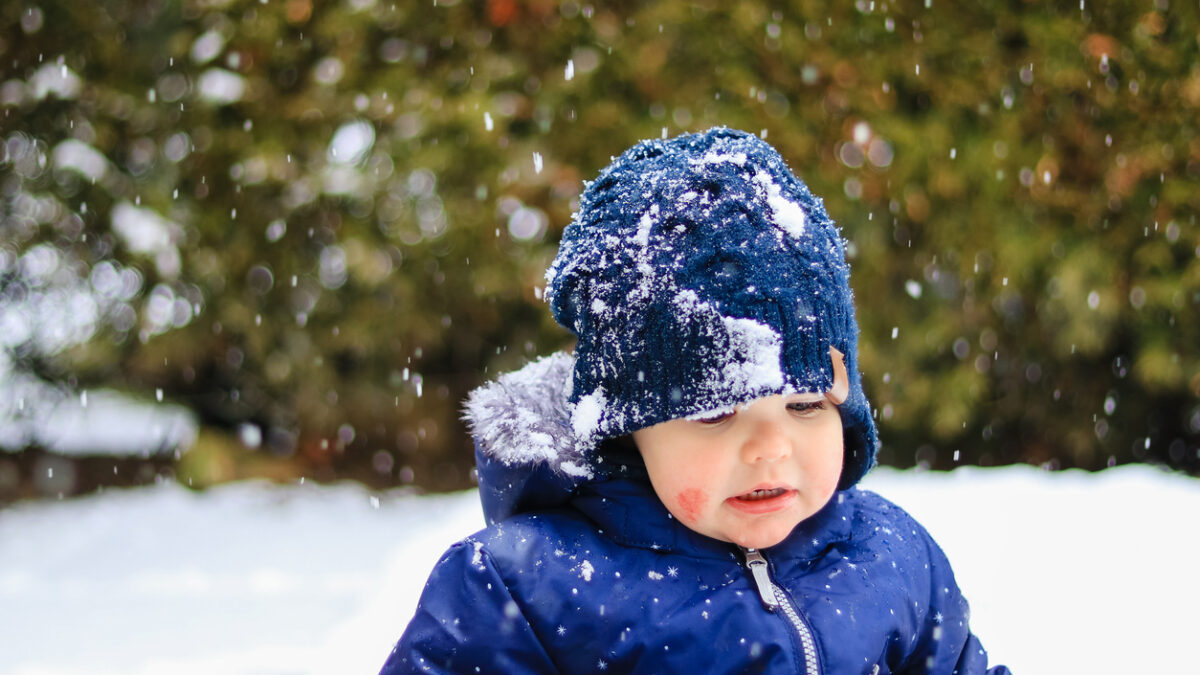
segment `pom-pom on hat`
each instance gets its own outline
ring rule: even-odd
[[[845,459],[840,487],[853,486],[874,463],[877,434],[857,365],[857,328],[842,238],[823,206],[769,144],[751,134],[723,127],[666,140],[646,140],[627,150],[587,185],[573,222],[565,229],[558,254],[547,273],[547,298],[556,321],[577,335],[571,396],[571,421],[576,440],[584,448],[664,421],[722,411],[767,395],[801,392],[829,392],[834,384],[833,348],[843,356],[850,390],[839,406],[844,429]]]

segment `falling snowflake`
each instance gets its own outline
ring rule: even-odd
[[[597,664],[597,668],[600,670],[607,670],[608,666],[607,662],[602,659],[600,659]]]
[[[667,568],[667,575],[673,578],[678,577],[678,568],[673,566]]]
[[[558,625],[556,631],[559,636],[564,636],[566,632],[566,628],[562,625]]]
[[[933,617],[933,621],[937,624],[941,624],[945,618],[941,612],[936,612]]]

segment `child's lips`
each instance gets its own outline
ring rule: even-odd
[[[787,508],[798,495],[797,491],[788,487],[761,487],[727,499],[726,503],[738,510],[746,513],[755,514],[769,513]]]

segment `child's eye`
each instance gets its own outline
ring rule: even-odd
[[[787,407],[792,412],[801,415],[810,414],[825,408],[825,402],[823,399],[812,401],[800,401],[789,403]]]

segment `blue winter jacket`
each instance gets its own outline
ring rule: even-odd
[[[838,492],[826,507],[803,522],[781,544],[755,552],[694,533],[674,519],[654,493],[635,457],[579,458],[564,446],[553,452],[555,425],[565,424],[557,401],[564,356],[533,363],[516,377],[493,384],[492,399],[475,396],[468,410],[476,434],[481,496],[490,526],[451,547],[433,569],[413,618],[382,669],[382,675],[416,672],[449,673],[948,673],[1005,675],[1004,666],[988,670],[986,653],[968,628],[968,607],[944,554],[920,524],[898,507],[870,492],[854,488]]]

